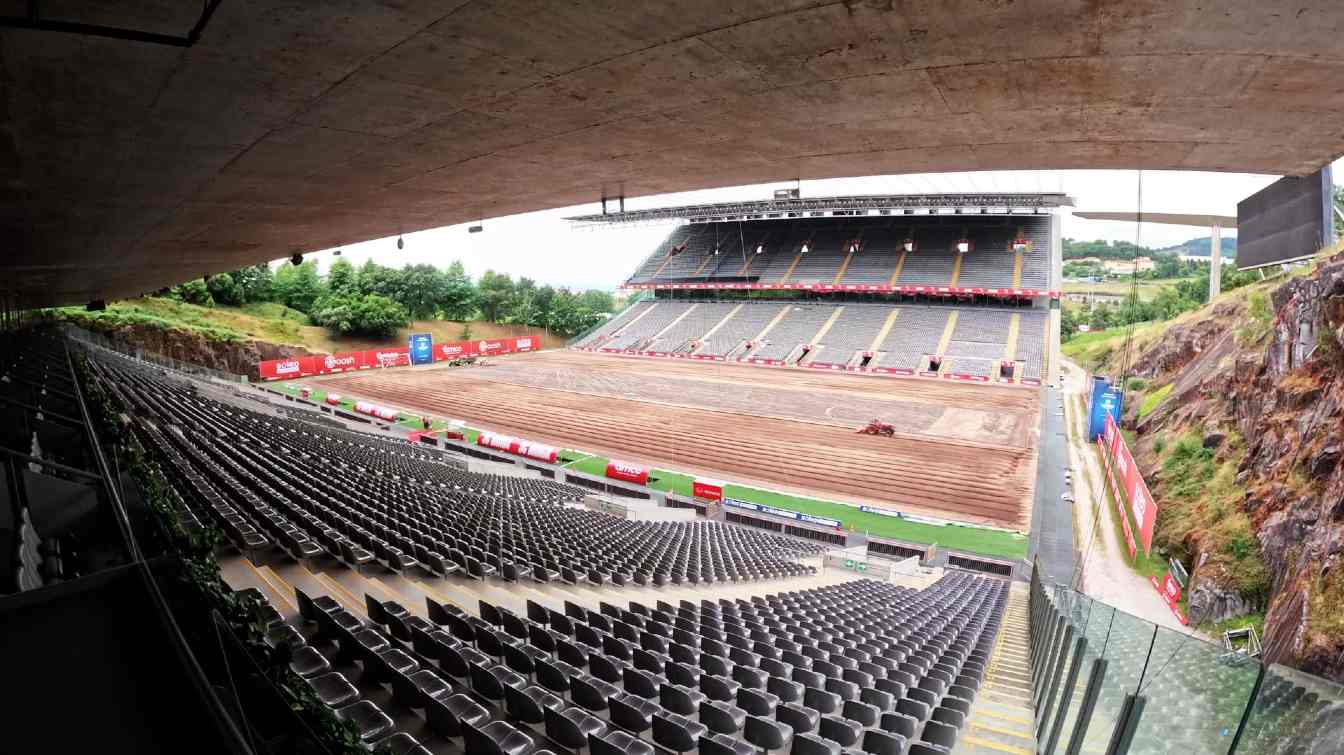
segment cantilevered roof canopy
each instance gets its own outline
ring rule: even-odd
[[[586,224],[610,224],[678,219],[693,223],[706,222],[768,220],[784,218],[912,214],[1012,214],[1046,212],[1058,207],[1073,205],[1073,199],[1063,193],[947,193],[941,194],[862,195],[857,196],[793,197],[753,201],[727,202],[596,213],[568,218],[573,221]]]
[[[1227,229],[1237,227],[1237,216],[1195,214],[1134,212],[1118,211],[1073,211],[1072,216],[1086,219],[1125,221],[1133,222],[1138,221],[1161,224],[1206,227],[1218,226]]]
[[[0,206],[0,293],[35,305],[124,296],[258,261],[461,221],[591,201],[780,180],[930,171],[1090,168],[1229,170],[1302,175],[1344,152],[1344,2],[1060,0],[897,2],[886,0],[666,0],[659,3],[429,0],[399,3],[222,1],[206,20],[200,2],[70,0],[32,5],[43,15],[0,20],[0,163],[5,201]],[[12,3],[0,13],[26,14],[30,4]]]

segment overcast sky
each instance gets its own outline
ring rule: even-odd
[[[488,269],[534,279],[537,283],[576,288],[616,288],[675,224],[624,225],[597,229],[575,227],[563,217],[600,211],[600,204],[592,204],[484,220],[484,232],[469,235],[465,223],[406,235],[404,249],[397,250],[394,237],[345,246],[341,253],[356,266],[370,258],[386,266],[429,263],[442,267],[459,258],[474,278]],[[1025,171],[922,174],[802,181],[801,196],[999,191],[1010,192],[1065,192],[1075,199],[1077,210],[1132,211],[1138,208],[1138,173],[1134,171]],[[1143,207],[1144,211],[1236,215],[1236,202],[1274,181],[1278,176],[1249,174],[1149,171],[1143,173]],[[1146,246],[1169,246],[1207,233],[1207,229],[1149,224],[1085,220],[1066,213],[1063,220],[1063,235],[1078,239],[1138,240]],[[626,199],[626,209],[769,198],[775,188],[793,187],[793,181]],[[312,255],[324,271],[333,258],[330,250]],[[1344,178],[1343,158],[1333,165],[1336,184]]]

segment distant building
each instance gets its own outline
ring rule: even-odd
[[[1151,258],[1146,256],[1130,260],[1105,260],[1102,264],[1107,273],[1113,275],[1125,275],[1132,274],[1136,268],[1139,273],[1155,270],[1155,263]]]

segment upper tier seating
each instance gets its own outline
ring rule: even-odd
[[[1028,288],[1040,290],[1049,287],[1050,221],[1049,216],[891,216],[885,217],[770,220],[741,223],[701,224],[677,227],[632,274],[628,282],[638,284],[741,280],[761,283],[902,285],[953,286],[957,255],[955,245],[965,235],[973,247],[964,256],[954,285],[969,288]],[[1019,275],[1016,271],[1016,252],[1011,248],[1020,231],[1028,242]],[[916,252],[902,255],[903,243],[908,237],[915,240]],[[848,246],[857,239],[861,249],[851,257]],[[808,253],[800,253],[806,242]]]

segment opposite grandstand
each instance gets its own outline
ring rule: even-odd
[[[866,197],[811,200],[805,213],[786,201],[774,210],[742,213],[732,204],[682,208],[689,222],[675,228],[626,280],[628,288],[654,291],[654,299],[642,301],[573,343],[578,348],[603,352],[889,374],[1038,385],[1047,381],[1057,360],[1050,337],[1059,279],[1054,221],[1046,209],[1058,200],[1048,195],[1013,195],[991,200],[973,197]],[[658,210],[578,218],[583,221],[611,223],[667,214]],[[973,206],[977,202],[1002,202],[1001,207]],[[856,202],[884,209],[850,209]]]

